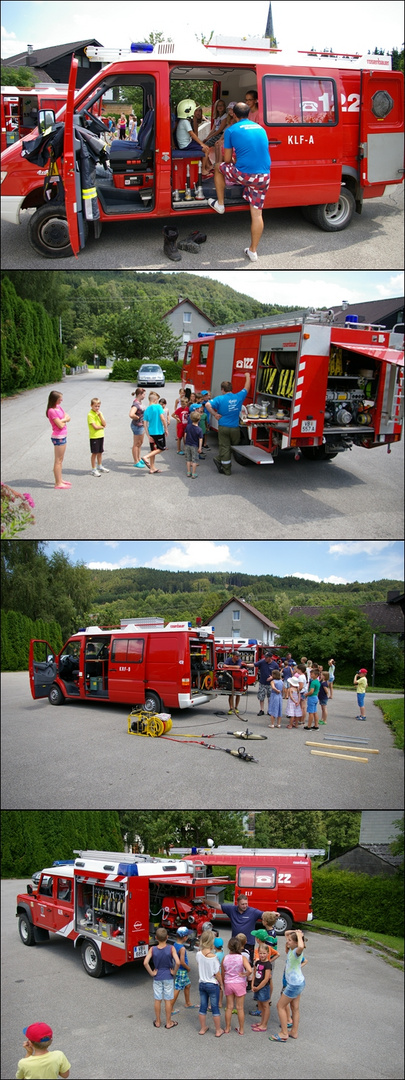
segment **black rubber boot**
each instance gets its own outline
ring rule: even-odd
[[[187,239],[196,243],[200,245],[206,241],[207,235],[200,232],[197,230],[190,234],[190,235]]]
[[[164,242],[164,253],[171,261],[181,261],[181,255],[177,248],[176,241],[178,237],[178,230],[169,226],[164,226],[163,230]]]
[[[199,245],[190,237],[189,237],[182,241],[178,241],[178,248],[185,251],[193,253],[199,253],[200,249]]]

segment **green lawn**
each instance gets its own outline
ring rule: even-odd
[[[322,927],[339,932],[347,938],[360,943],[366,943],[373,947],[381,947],[397,952],[399,961],[404,959],[404,938],[383,934],[378,932],[364,931],[358,928],[348,927],[318,919],[309,924],[302,924],[302,928],[304,933],[312,930],[316,931]]]
[[[400,749],[404,749],[404,704],[402,699],[395,699],[390,701],[384,700],[374,700],[374,704],[378,706],[381,710],[385,721],[391,728],[395,737],[395,746]]]

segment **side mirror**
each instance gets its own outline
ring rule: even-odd
[[[45,134],[55,123],[55,115],[54,111],[49,109],[39,110],[38,115],[38,129],[41,134]]]
[[[33,889],[31,885],[29,884],[27,884],[27,892],[29,895],[33,895]]]

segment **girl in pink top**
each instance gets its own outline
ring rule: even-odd
[[[237,1012],[239,1025],[236,1030],[240,1035],[244,1035],[244,997],[246,993],[246,978],[253,971],[245,955],[241,955],[241,943],[234,937],[229,940],[228,945],[229,954],[222,960],[222,973],[226,998],[225,1022],[226,1020],[225,1033],[229,1033],[231,1029],[231,1021],[232,1011],[235,1005]]]
[[[70,416],[66,414],[61,404],[63,395],[56,391],[52,391],[49,395],[46,414],[51,424],[52,431],[51,438],[54,448],[54,465],[55,489],[64,489],[72,487],[70,483],[62,480],[62,466],[66,448],[67,424],[70,420]]]

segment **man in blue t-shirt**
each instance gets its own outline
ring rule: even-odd
[[[244,933],[247,939],[247,947],[249,951],[252,963],[254,950],[255,941],[251,933],[255,929],[256,921],[262,919],[262,911],[249,907],[248,898],[244,895],[240,894],[236,905],[227,903],[219,905],[222,912],[230,918],[232,932],[232,936],[236,937],[238,933]]]
[[[251,261],[257,261],[257,247],[264,228],[262,210],[266,194],[269,186],[271,161],[267,134],[262,126],[248,119],[249,106],[240,102],[232,108],[239,121],[224,130],[224,162],[215,166],[215,184],[217,199],[209,199],[208,202],[212,209],[221,214],[225,213],[224,197],[226,185],[238,184],[243,185],[243,198],[249,202],[251,217],[251,245],[243,250]],[[236,156],[236,162],[232,164],[233,151]]]
[[[228,382],[221,382],[221,394],[206,403],[206,411],[215,416],[218,421],[218,446],[219,458],[213,458],[219,473],[231,474],[231,447],[239,444],[240,440],[239,414],[250,387],[250,374],[246,373],[244,389],[234,394],[232,390],[232,384]]]

